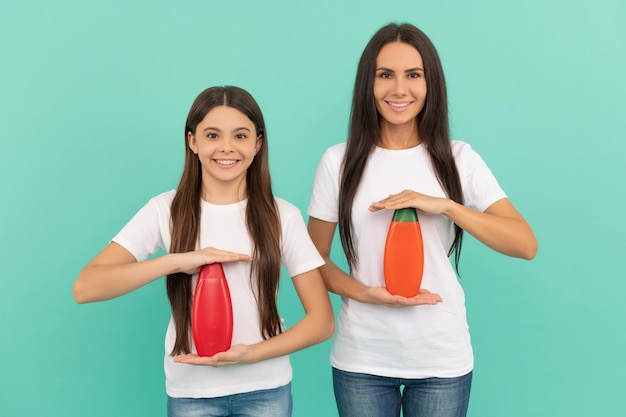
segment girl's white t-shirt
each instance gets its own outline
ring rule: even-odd
[[[453,224],[446,216],[421,214],[419,218],[424,244],[424,269],[422,287],[440,295],[444,301],[438,304],[399,308],[363,303],[343,297],[330,357],[331,364],[340,370],[401,378],[454,377],[466,374],[473,369],[473,357],[466,315],[464,293],[447,254],[454,238]],[[374,212],[368,210],[370,204],[407,189],[437,197],[445,197],[445,193],[435,175],[427,151],[423,145],[404,150],[391,150],[376,148],[370,156],[353,204],[353,230],[359,262],[351,275],[368,286],[384,286],[383,257],[387,233],[393,212],[385,210]],[[452,141],[451,146],[460,175],[466,205],[482,212],[495,202],[506,197],[492,173],[480,157],[466,142]],[[330,147],[322,157],[317,170],[308,215],[329,222],[338,222],[338,202],[340,170],[346,147],[345,143]]]
[[[292,371],[288,355],[251,364],[213,367],[174,363],[171,354],[176,335],[173,321],[170,317],[165,340],[164,364],[166,379],[166,390],[169,397],[209,398],[282,386],[291,381]],[[168,252],[171,244],[170,225],[170,205],[175,194],[175,190],[158,195],[151,199],[112,240],[131,252],[137,261],[142,261],[161,250]],[[235,204],[225,205],[215,205],[202,201],[201,215],[200,248],[210,247],[252,255],[252,245],[245,221],[246,200]],[[254,289],[254,285],[250,278],[250,262],[230,262],[223,265],[230,291],[233,310],[233,331],[232,344],[252,344],[263,340]],[[293,277],[321,266],[324,262],[310,239],[300,211],[292,204],[279,198],[275,198],[279,210],[282,230],[282,262],[289,275]],[[191,286],[195,286],[198,277],[194,274]]]

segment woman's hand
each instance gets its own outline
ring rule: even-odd
[[[241,344],[232,346],[228,351],[218,353],[210,357],[204,357],[193,354],[181,355],[174,358],[174,362],[179,363],[194,365],[220,367],[241,363],[249,363],[253,362],[250,358],[252,350],[249,346]]]
[[[423,214],[432,215],[444,215],[465,231],[487,246],[506,255],[530,260],[535,257],[538,248],[538,244],[532,230],[526,221],[507,198],[503,198],[495,202],[481,212],[457,203],[451,199],[428,196],[411,190],[405,190],[397,194],[392,195],[382,200],[371,204],[369,210],[373,212],[384,209],[391,210],[409,207],[413,207]]]
[[[403,208],[412,207],[425,214],[429,214],[433,215],[442,214],[447,210],[450,200],[446,198],[433,197],[410,190],[405,190],[397,194],[392,195],[380,201],[372,203],[369,208],[369,211],[374,212],[384,209],[389,210],[394,210]]]
[[[440,295],[433,293],[426,289],[420,289],[416,296],[408,298],[402,296],[390,294],[384,287],[370,287],[367,291],[368,301],[373,304],[387,305],[393,307],[401,307],[421,305],[434,305],[442,301]]]
[[[313,217],[309,219],[308,229],[314,243],[325,261],[324,265],[319,268],[328,290],[336,294],[353,299],[359,302],[399,307],[426,304],[434,305],[442,301],[440,296],[425,289],[421,289],[415,297],[407,298],[391,294],[383,287],[369,287],[346,273],[334,263],[330,257],[331,246],[336,228],[336,223],[325,221]],[[372,211],[380,210],[376,208]]]

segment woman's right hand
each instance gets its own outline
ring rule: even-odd
[[[320,272],[328,290],[341,296],[350,298],[359,302],[399,307],[412,306],[424,304],[433,305],[442,301],[441,296],[422,288],[416,296],[408,298],[391,294],[383,287],[369,287],[346,273],[335,264],[330,257],[331,246],[336,229],[336,223],[324,221],[310,216],[308,228],[311,238],[325,261],[324,265],[320,267]]]
[[[220,262],[222,263],[238,261],[250,262],[252,260],[251,256],[234,252],[217,249],[213,247],[207,247],[202,249],[184,253],[173,254],[178,257],[179,271],[190,275],[198,273],[203,265]]]
[[[421,305],[434,305],[442,301],[441,296],[426,289],[420,289],[417,295],[409,298],[397,295],[393,295],[387,291],[387,289],[383,287],[369,287],[366,292],[370,303],[395,307],[401,307]]]

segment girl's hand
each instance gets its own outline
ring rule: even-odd
[[[195,365],[219,367],[231,365],[239,363],[247,363],[251,362],[250,358],[251,354],[251,350],[249,346],[241,344],[232,346],[228,351],[218,353],[210,357],[202,357],[195,354],[180,355],[174,358],[174,362]]]
[[[203,265],[218,262],[251,261],[251,256],[217,249],[211,247],[184,253],[172,253],[144,261],[138,262],[130,252],[116,242],[112,242],[103,249],[83,270],[76,281],[73,288],[74,296],[78,303],[84,303],[111,299],[127,293],[167,275],[181,272],[189,274],[198,273]]]
[[[401,307],[421,305],[427,304],[428,305],[434,305],[442,301],[442,299],[440,295],[433,293],[425,289],[420,289],[416,296],[408,298],[402,296],[390,294],[384,287],[371,287],[367,290],[367,294],[371,300],[371,304],[376,304],[385,305],[393,307]]]
[[[179,257],[179,268],[180,272],[186,273],[191,275],[199,272],[202,266],[208,264],[220,262],[223,263],[227,262],[240,261],[250,262],[253,259],[248,255],[222,250],[211,247],[207,247],[199,250],[178,254],[174,254]]]
[[[450,200],[445,198],[441,198],[429,196],[410,190],[405,190],[397,194],[392,195],[380,201],[372,203],[369,208],[369,211],[373,212],[378,211],[383,209],[390,210],[412,207],[425,214],[435,215],[444,213],[448,207]]]

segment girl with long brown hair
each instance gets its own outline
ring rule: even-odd
[[[178,188],[152,198],[83,270],[74,284],[74,298],[80,303],[106,300],[120,296],[164,276],[172,313],[166,336],[165,369],[169,417],[179,417],[200,409],[203,416],[221,415],[290,416],[292,407],[290,383],[291,371],[288,354],[330,338],[334,328],[332,308],[318,268],[324,263],[309,237],[302,216],[296,207],[273,195],[268,164],[267,132],[261,111],[253,97],[240,87],[210,87],[202,92],[191,106],[185,128],[185,164]],[[210,357],[199,357],[195,352],[191,328],[191,309],[194,285],[201,265],[223,262],[232,301],[234,327],[231,348]],[[276,305],[281,266],[286,266],[305,311],[304,318],[285,331]],[[159,250],[165,250],[167,255],[147,259]]]
[[[434,46],[425,34],[411,24],[389,24],[378,31],[367,44],[358,65],[347,142],[329,148],[319,163],[309,209],[309,233],[326,262],[321,270],[327,289],[343,297],[331,354],[336,401],[340,417],[398,417],[402,411],[404,417],[462,417],[466,415],[473,368],[473,357],[465,311],[464,294],[456,276],[464,231],[492,249],[510,256],[533,259],[538,245],[529,225],[513,206],[482,159],[467,143],[450,140],[446,89],[442,66]],[[393,296],[384,287],[383,269],[386,237],[394,210],[414,207],[419,213],[424,249],[423,289],[414,297]],[[331,245],[337,227],[350,272],[344,272],[330,259]]]

